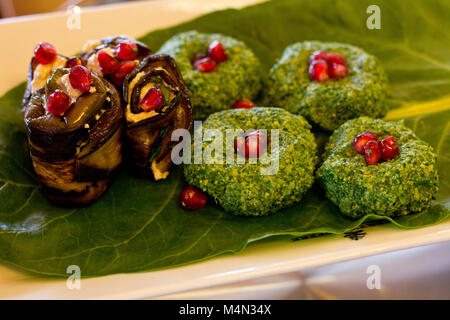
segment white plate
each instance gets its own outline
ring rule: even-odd
[[[216,285],[299,270],[396,250],[446,241],[450,241],[450,220],[435,226],[413,230],[403,230],[387,225],[370,228],[367,236],[359,241],[353,241],[340,235],[317,238],[295,242],[277,239],[265,240],[252,244],[241,254],[224,256],[188,266],[153,272],[115,275],[81,280],[81,290],[71,290],[67,288],[65,280],[56,280],[42,279],[23,274],[5,267],[0,267],[0,299],[69,299],[150,298]],[[2,73],[0,80],[0,95],[25,79],[30,56],[36,43],[43,40],[50,42],[63,52],[76,53],[86,40],[117,34],[126,34],[137,37],[151,30],[174,25],[211,11],[231,7],[237,8],[260,1],[254,0],[236,1],[184,1],[183,0],[142,2],[85,9],[81,16],[81,29],[69,30],[66,26],[68,14],[51,14],[22,18],[0,20],[0,33],[2,37],[2,47],[0,51],[0,69]]]

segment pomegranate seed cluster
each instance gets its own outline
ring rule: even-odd
[[[388,110],[387,97],[388,93],[386,73],[377,58],[354,46],[346,44],[331,42],[305,41],[289,45],[271,69],[269,76],[267,95],[268,104],[275,107],[281,107],[293,113],[302,115],[312,124],[326,131],[331,132],[348,120],[360,116],[368,116],[376,118],[381,118],[385,116]]]
[[[418,137],[400,121],[392,122],[366,117],[360,117],[348,121],[338,128],[331,136],[325,148],[325,160],[316,173],[318,179],[325,189],[327,198],[337,205],[343,214],[352,218],[356,219],[369,214],[392,216],[404,215],[425,210],[431,205],[431,201],[438,190],[438,179],[435,154],[432,147]]]
[[[250,101],[255,99],[262,86],[262,70],[260,60],[245,43],[231,37],[220,34],[208,34],[190,31],[177,34],[163,44],[158,53],[168,54],[174,58],[182,75],[189,92],[191,101],[194,107],[194,120],[202,120],[212,113],[228,109],[239,100],[245,98]],[[244,107],[244,101],[239,105]]]

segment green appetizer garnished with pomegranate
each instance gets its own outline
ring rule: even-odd
[[[176,61],[185,81],[194,109],[194,119],[205,119],[209,114],[230,108],[240,98],[254,99],[261,88],[261,64],[250,48],[241,41],[221,34],[204,34],[193,31],[177,34],[170,39],[160,48],[159,52],[172,56]]]
[[[198,188],[193,189],[189,187],[182,192],[180,196],[181,205],[185,208],[198,208],[207,201],[201,190],[208,194],[228,212],[234,215],[253,216],[264,216],[290,206],[301,200],[304,194],[311,186],[314,180],[314,169],[317,162],[317,148],[310,126],[302,116],[292,114],[282,108],[262,107],[249,108],[237,108],[212,114],[203,123],[203,130],[215,130],[220,132],[225,136],[231,130],[244,130],[240,133],[236,132],[234,139],[225,144],[223,152],[208,152],[212,145],[211,141],[193,141],[200,144],[204,155],[203,163],[193,163],[185,165],[184,174],[188,183]],[[227,160],[220,161],[226,153]]]
[[[332,135],[326,147],[326,159],[317,172],[317,176],[325,188],[326,196],[339,207],[344,215],[355,218],[370,214],[393,216],[405,215],[425,210],[431,205],[431,201],[438,191],[438,177],[436,163],[436,156],[432,147],[418,137],[400,122],[391,122],[365,117],[361,117],[356,119],[350,120],[338,128]]]
[[[387,81],[385,73],[377,59],[359,48],[346,44],[330,42],[307,41],[290,45],[285,50],[282,56],[272,68],[269,77],[268,99],[272,105],[285,108],[291,112],[303,115],[307,120],[319,127],[328,131],[332,131],[349,119],[364,115],[377,118],[385,115],[388,111],[387,100]]]

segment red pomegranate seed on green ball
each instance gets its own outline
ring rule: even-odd
[[[220,63],[227,60],[229,58],[228,57],[223,46],[219,41],[215,40],[216,41],[211,42],[209,46],[208,52],[208,56],[212,59],[217,63]]]
[[[266,151],[268,139],[266,134],[259,130],[255,130],[243,136],[240,136],[235,139],[234,145],[235,153],[240,155],[246,158],[258,158]]]
[[[329,68],[327,62],[324,60],[315,60],[310,64],[309,69],[309,71],[310,79],[314,81],[320,82],[324,82],[328,80],[329,78]]]
[[[307,63],[311,64],[313,61],[318,60],[327,60],[327,53],[323,51],[318,50],[318,51],[313,52],[313,53],[309,58],[309,62]]]
[[[388,136],[380,141],[381,153],[381,158],[384,160],[391,160],[395,158],[399,155],[399,148],[397,140],[392,136]]]
[[[193,66],[194,66],[195,69],[201,72],[211,72],[215,70],[217,66],[217,62],[209,57],[206,57],[196,61]]]
[[[336,53],[327,53],[327,55],[326,60],[329,64],[334,63],[340,64],[346,66],[346,62],[344,58],[340,55]]]
[[[232,107],[234,109],[250,109],[255,107],[255,104],[250,100],[246,98],[241,98],[234,103]]]
[[[329,67],[329,71],[330,77],[336,79],[340,79],[346,77],[348,74],[348,70],[346,66],[342,64],[334,63],[333,61]]]
[[[364,151],[366,163],[369,165],[376,165],[380,159],[381,157],[381,149],[379,144],[378,141],[375,141],[371,140],[366,143],[364,147]]]
[[[355,137],[353,144],[353,145],[355,149],[358,153],[363,154],[364,152],[364,147],[368,141],[377,141],[378,139],[377,135],[373,132],[369,131],[366,131],[361,134]]]

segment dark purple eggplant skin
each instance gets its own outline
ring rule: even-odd
[[[123,109],[121,97],[114,85],[102,78],[92,75],[108,89],[110,102],[106,98],[102,108],[103,112],[98,119],[94,117],[85,122],[90,125],[89,129],[85,128],[83,123],[72,126],[64,127],[64,122],[61,122],[62,117],[46,113],[44,104],[45,88],[40,89],[32,95],[24,113],[24,118],[29,142],[30,152],[34,167],[43,186],[44,194],[55,204],[66,206],[85,206],[99,198],[106,190],[119,169],[121,164],[107,169],[84,165],[82,160],[88,157],[110,141],[117,141],[122,148]],[[58,189],[58,185],[62,186],[68,183],[74,185],[76,189],[68,192]],[[119,157],[115,159],[122,159],[121,152]],[[51,178],[44,173],[50,173]]]
[[[130,108],[133,113],[139,113],[139,109],[137,105],[139,101],[140,89],[145,85],[147,80],[150,79],[150,75],[157,76],[161,75],[159,69],[165,70],[164,77],[169,77],[164,80],[178,92],[176,103],[171,103],[165,110],[157,115],[141,121],[134,123],[126,121],[126,164],[130,172],[140,177],[154,177],[150,168],[152,152],[155,148],[159,148],[159,153],[153,160],[160,165],[163,169],[168,171],[172,165],[171,158],[171,134],[174,130],[182,128],[190,131],[192,123],[192,107],[185,84],[175,62],[170,56],[160,54],[146,57],[125,79],[123,87],[124,105],[130,100]],[[141,71],[146,73],[135,85],[132,92],[129,91],[129,84]],[[167,130],[162,138],[160,135],[161,130]]]
[[[98,121],[94,119],[89,119],[89,123],[95,122],[95,124],[89,131],[84,128],[84,123],[80,123],[75,126],[67,126],[62,117],[56,116],[46,112],[44,105],[45,103],[45,89],[41,88],[36,93],[32,95],[25,110],[24,115],[27,132],[29,139],[36,148],[32,148],[31,152],[43,159],[51,162],[68,160],[75,156],[77,147],[82,141],[89,141],[89,144],[93,145],[92,151],[94,151],[108,139],[122,123],[123,113],[121,98],[114,85],[102,78],[92,75],[104,84],[110,91],[111,107],[107,108]]]

